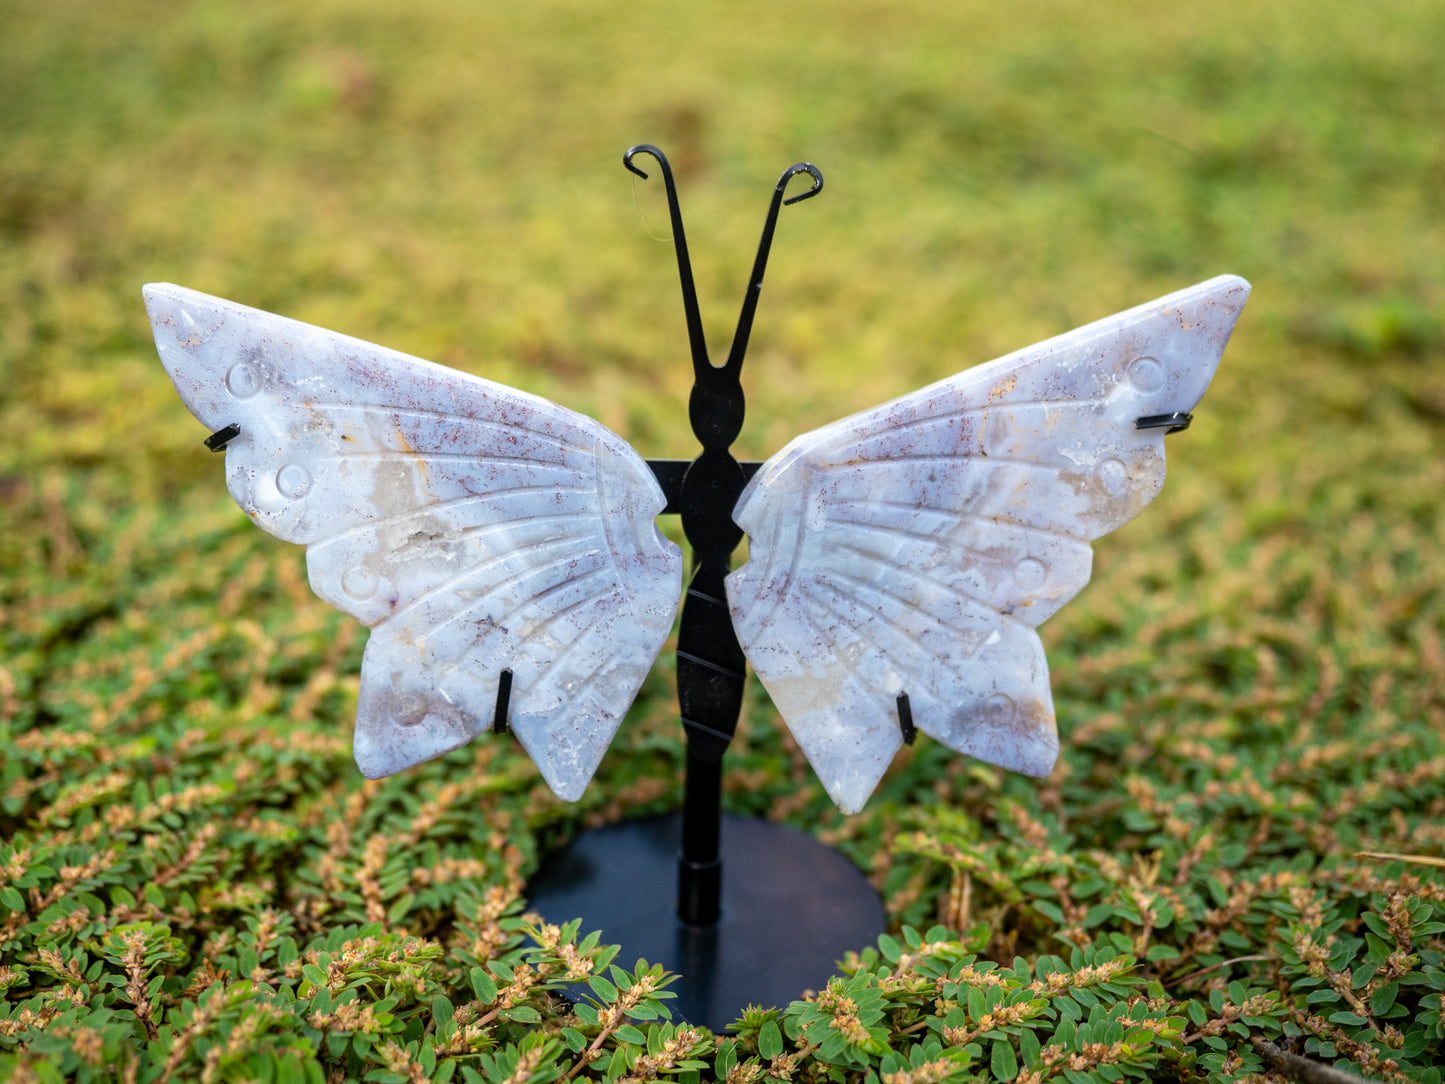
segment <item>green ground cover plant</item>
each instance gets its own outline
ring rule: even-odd
[[[1328,1067],[1387,1081],[1439,1081],[1445,1056],[1445,565],[1439,560],[1445,457],[1445,7],[1419,0],[1378,7],[1276,0],[1226,12],[1154,5],[838,3],[822,14],[792,5],[388,4],[15,0],[0,11],[0,966],[0,1077],[16,1080],[396,1081],[951,1084],[969,1081],[1276,1080]],[[827,985],[787,1005],[752,1006],[724,1036],[669,1018],[670,974],[620,954],[603,932],[528,917],[524,885],[542,850],[579,829],[678,805],[683,750],[666,650],[582,802],[557,803],[518,749],[490,737],[388,781],[364,782],[349,757],[363,629],[310,596],[301,551],[260,534],[238,512],[155,358],[139,297],[142,282],[169,280],[309,321],[537,392],[598,417],[651,457],[688,453],[686,344],[659,191],[622,172],[621,150],[656,141],[676,164],[714,353],[729,335],[770,184],[789,162],[812,159],[829,179],[823,196],[784,213],[747,365],[749,418],[737,452],[760,459],[800,432],[1030,342],[1223,271],[1246,275],[1256,290],[1193,429],[1170,439],[1170,482],[1144,517],[1097,544],[1093,584],[1044,628],[1064,748],[1051,778],[1029,781],[920,743],[902,755],[862,815],[837,814],[756,685],[728,762],[727,808],[801,826],[850,855],[883,892],[892,932],[848,957]],[[565,1002],[559,986],[581,979],[593,997]]]

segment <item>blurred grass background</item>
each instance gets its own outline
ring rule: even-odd
[[[1170,482],[1146,516],[1096,545],[1095,583],[1041,631],[1051,654],[1065,761],[1047,786],[961,765],[926,745],[903,756],[868,814],[847,823],[832,812],[759,693],[739,738],[729,804],[819,827],[889,887],[894,916],[918,920],[946,908],[947,876],[893,869],[885,846],[921,799],[946,798],[987,823],[1000,791],[1081,834],[1072,844],[1125,852],[1162,845],[1104,801],[1164,786],[1184,833],[1262,814],[1194,798],[1211,786],[1282,793],[1300,834],[1266,852],[1440,851],[1445,601],[1439,546],[1445,459],[1445,6],[1430,0],[1371,5],[1275,0],[1217,10],[1137,2],[730,4],[453,3],[9,0],[0,11],[0,587],[3,831],[134,842],[151,790],[215,777],[238,789],[195,816],[233,817],[261,802],[300,824],[289,858],[235,859],[229,877],[291,907],[299,896],[283,870],[353,793],[401,809],[448,778],[491,765],[532,827],[674,803],[679,749],[666,654],[580,808],[555,807],[512,753],[474,750],[363,792],[347,753],[362,633],[308,595],[302,553],[250,529],[156,359],[138,292],[145,281],[172,281],[400,349],[544,395],[601,419],[647,456],[688,455],[686,342],[660,184],[634,181],[619,162],[627,145],[655,141],[675,163],[712,351],[725,353],[771,185],[785,165],[807,158],[828,178],[822,197],[784,211],[745,371],[750,413],[737,453],[760,459],[800,432],[1036,340],[1224,271],[1245,275],[1255,290],[1192,430],[1170,440]],[[378,821],[351,821],[360,855]]]

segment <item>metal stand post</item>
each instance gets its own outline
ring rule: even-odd
[[[669,501],[663,514],[677,513],[694,552],[694,569],[682,610],[677,657],[678,697],[688,747],[682,817],[626,822],[583,835],[546,860],[527,888],[532,907],[555,922],[578,917],[624,947],[624,959],[647,958],[682,974],[676,1005],[687,1020],[723,1031],[749,1002],[783,1004],[826,980],[839,956],[874,940],[886,925],[881,902],[862,874],[840,855],[801,832],[764,822],[722,817],[722,759],[736,729],[743,698],[745,659],[732,627],[723,584],[742,533],[730,516],[757,463],[738,463],[729,450],[741,430],[745,409],[740,374],[780,208],[818,194],[824,179],[813,165],[801,162],[785,171],[775,187],[731,349],[725,364],[713,367],[708,358],[674,179],[665,155],[653,145],[640,145],[625,152],[624,166],[645,178],[632,159],[645,153],[659,162],[667,193],[695,378],[688,413],[702,451],[694,461],[659,460],[650,463]],[[810,190],[785,199],[788,182],[802,172],[814,179]],[[669,869],[675,870],[675,896],[669,889]]]

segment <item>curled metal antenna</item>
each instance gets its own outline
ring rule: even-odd
[[[810,198],[818,194],[822,190],[824,182],[822,174],[812,163],[802,162],[794,165],[784,172],[778,183],[779,190],[784,190],[791,179],[800,173],[808,173],[813,179],[814,183],[809,190],[784,200],[783,205],[790,205]]]
[[[633,164],[633,158],[640,153],[648,153],[661,162],[665,170],[670,169],[664,154],[655,145],[641,144],[632,147],[625,151],[623,158],[623,164],[628,170],[643,179],[648,179],[648,173]]]
[[[775,230],[780,208],[815,196],[822,190],[824,181],[821,173],[812,163],[802,162],[788,167],[779,178],[770,203],[747,291],[745,295],[729,355],[724,367],[735,373],[740,369],[747,347]],[[802,172],[812,177],[813,183],[808,190],[787,199],[783,198],[790,181]]]
[[[817,167],[804,161],[786,168],[775,185],[728,357],[724,365],[712,366],[706,346],[674,177],[666,156],[656,145],[640,144],[629,148],[623,155],[623,165],[633,174],[644,179],[649,176],[633,160],[644,153],[658,161],[665,185],[682,290],[695,379],[689,409],[694,431],[705,448],[725,452],[740,430],[744,414],[743,394],[739,378],[781,206],[806,200],[822,191],[823,177]],[[813,184],[805,191],[785,199],[789,182],[800,174],[808,174]]]
[[[695,373],[711,368],[701,321],[696,291],[675,182],[668,159],[658,147],[650,144],[639,144],[628,149],[623,156],[623,163],[626,169],[640,178],[647,179],[649,175],[632,161],[639,154],[651,155],[659,164],[664,180],[682,293],[690,347]]]

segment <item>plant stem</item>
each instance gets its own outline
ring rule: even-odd
[[[1228,959],[1190,973],[1170,981],[1166,986],[1173,987],[1203,976],[1224,967],[1243,962],[1257,962],[1273,960],[1278,958],[1272,954],[1261,954],[1257,955],[1249,955]]]
[[[1360,1081],[1370,1079],[1339,1070],[1331,1066],[1286,1051],[1268,1040],[1255,1037],[1250,1040],[1254,1048],[1272,1069],[1304,1084],[1356,1084]]]

